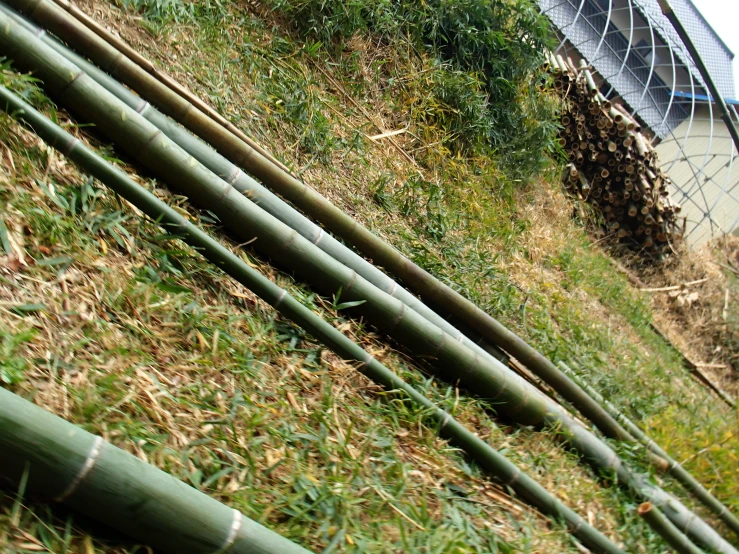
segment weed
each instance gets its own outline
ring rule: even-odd
[[[437,0],[421,3],[416,2],[379,0],[354,0],[350,2],[335,0],[272,0],[272,7],[284,16],[305,36],[313,36],[338,52],[348,40],[363,32],[377,36],[401,51],[406,40],[419,52],[428,52],[439,68],[430,77],[432,96],[423,100],[408,96],[419,121],[440,128],[448,136],[443,140],[457,151],[473,150],[495,155],[514,178],[527,178],[548,164],[544,155],[556,151],[554,138],[556,101],[542,93],[542,84],[546,78],[541,71],[541,53],[551,39],[546,21],[539,13],[536,4],[527,0],[467,0],[461,1]]]

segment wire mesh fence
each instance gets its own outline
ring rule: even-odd
[[[656,0],[540,0],[539,4],[561,39],[556,53],[574,60],[575,66],[582,58],[590,65],[601,93],[612,102],[619,102],[637,116],[656,149],[663,169],[671,180],[670,191],[674,200],[682,205],[685,224],[684,238],[691,246],[699,245],[711,239],[736,230],[739,226],[739,162],[736,148],[701,75],[683,43],[661,11]],[[673,0],[673,7],[691,36],[728,106],[733,119],[739,123],[738,101],[732,99],[734,87],[731,71],[731,52],[716,35],[689,0]]]

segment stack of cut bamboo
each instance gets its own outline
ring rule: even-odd
[[[656,153],[635,119],[621,104],[609,102],[600,92],[586,63],[582,59],[577,69],[570,59],[565,60],[561,55],[548,54],[549,67],[555,76],[554,86],[565,98],[567,107],[561,117],[562,128],[559,139],[570,160],[564,171],[563,178],[566,190],[574,196],[590,203],[602,217],[603,231],[631,248],[655,255],[663,253],[670,243],[681,237],[680,206],[671,202],[667,186],[670,180],[660,169]]]

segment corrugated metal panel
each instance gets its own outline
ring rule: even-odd
[[[733,97],[735,93],[732,66],[732,53],[707,22],[690,0],[671,0],[670,4],[694,43],[711,76],[722,95]],[[680,45],[682,41],[662,13],[657,0],[634,0],[651,18],[659,23],[660,33],[674,45]],[[703,81],[697,75],[696,80]]]

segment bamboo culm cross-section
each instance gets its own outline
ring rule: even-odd
[[[574,406],[608,437],[631,440],[627,432],[551,362],[503,325],[449,287],[415,264],[309,187],[272,162],[133,62],[95,33],[50,0],[6,0],[8,4],[27,14],[112,75],[117,78],[217,149],[221,154],[256,177],[279,194],[379,265],[395,275],[426,299],[484,338],[515,357]]]
[[[5,16],[7,23],[3,44],[10,57],[36,73],[51,92],[56,94],[66,106],[81,112],[102,131],[114,138],[127,153],[187,194],[195,204],[215,212],[225,224],[247,241],[257,237],[254,245],[288,267],[292,267],[331,293],[341,289],[350,298],[364,301],[364,313],[380,327],[417,353],[429,357],[443,370],[453,368],[452,377],[480,395],[494,401],[498,410],[526,424],[552,425],[563,438],[597,468],[613,474],[641,500],[649,500],[659,507],[666,506],[668,515],[679,526],[715,550],[735,554],[735,550],[704,522],[676,500],[629,470],[612,450],[554,403],[501,364],[477,355],[396,299],[384,293],[316,247],[293,230],[260,209],[230,186],[200,165],[196,160],[178,147],[159,130],[134,111],[123,104],[76,67]]]
[[[555,520],[565,522],[573,535],[594,552],[617,554],[624,552],[489,445],[455,420],[451,415],[441,409],[330,324],[249,265],[178,212],[100,157],[4,87],[0,87],[0,107],[29,124],[40,137],[64,154],[84,170],[105,184],[169,231],[195,248],[207,259],[301,327],[341,357],[356,362],[359,371],[388,390],[403,394],[422,410],[441,436],[460,448],[473,460],[518,494],[524,500]],[[20,457],[31,459],[44,455],[31,449]],[[0,13],[0,31],[5,23]],[[5,452],[0,449],[0,461]],[[5,427],[0,427],[1,438]],[[281,552],[290,553],[288,548]]]
[[[226,552],[233,554],[310,554],[307,550],[155,467],[8,391],[0,387],[0,476],[20,487],[24,494],[38,494],[61,501],[79,511],[163,552],[202,554]],[[5,109],[6,89],[0,89],[0,103]]]
[[[656,510],[651,503],[647,502],[640,505],[637,509],[637,513],[647,521],[650,526],[657,531],[670,546],[674,549],[677,554],[702,554],[704,553],[685,537],[663,514]]]

